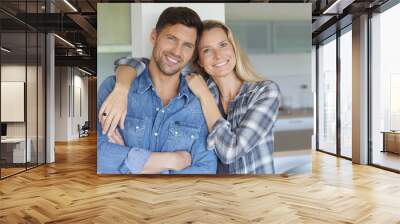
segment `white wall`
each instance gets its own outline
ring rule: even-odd
[[[283,106],[293,108],[291,109],[306,107],[311,108],[314,106],[313,97],[311,90],[312,87],[310,70],[311,60],[310,53],[296,53],[291,54],[250,54],[249,57],[257,72],[269,79],[273,80],[279,84],[280,89],[284,96],[283,102]],[[302,84],[306,84],[308,87],[305,93],[300,87]]]
[[[2,65],[1,71],[1,75],[2,87],[6,88],[5,87],[3,82],[17,82],[26,83],[25,77],[26,73],[26,69],[30,71],[34,68],[30,66],[26,67],[21,65]],[[12,117],[16,120],[21,122],[10,122],[9,125],[10,126],[8,129],[13,128],[11,127],[19,124],[24,123],[24,89],[23,85],[21,89],[13,91],[18,91],[19,96],[17,97],[23,102],[18,102],[19,107],[19,111],[14,112],[10,111],[12,107],[7,107],[7,103],[6,105],[5,102],[1,102],[1,107],[2,121],[5,121],[5,115],[10,118]],[[2,93],[1,99],[8,99],[11,97],[2,94],[7,94],[3,88]],[[22,137],[26,135],[23,129],[18,133],[22,135],[17,137]],[[19,115],[15,118],[16,113]],[[12,108],[15,109],[17,108]]]
[[[75,113],[72,113],[71,126],[71,135],[73,139],[79,137],[78,129],[77,128],[78,124],[83,125],[85,121],[88,121],[88,80],[87,76],[84,77],[79,75],[80,73],[76,74],[77,69],[75,71],[74,80],[74,84],[75,90],[73,94],[76,94],[73,96],[74,100],[74,106],[73,110],[75,110]],[[78,98],[78,94],[77,90],[79,90],[80,88],[80,99]],[[79,107],[80,105],[81,107],[81,112],[80,114]],[[79,100],[81,101],[79,104]]]
[[[131,18],[130,3],[97,3],[97,33],[98,37],[97,50],[97,78],[99,85],[107,77],[114,74],[113,63],[118,58],[131,55],[132,46],[131,45]]]
[[[97,80],[99,87],[103,80],[109,76],[114,74],[114,61],[119,58],[123,57],[130,56],[131,52],[121,53],[99,53],[98,51],[97,58]]]
[[[44,127],[45,123],[44,110],[45,91],[43,87],[44,85],[43,79],[44,75],[42,71],[42,67],[29,65],[27,66],[19,64],[3,64],[1,67],[1,71],[2,81],[19,82],[25,83],[26,87],[26,100],[24,94],[24,87],[18,90],[19,94],[22,94],[21,99],[20,106],[17,108],[10,106],[1,106],[2,113],[19,113],[22,118],[20,122],[7,122],[7,137],[11,138],[15,137],[20,138],[25,138],[25,134],[29,140],[31,152],[32,161],[36,162],[36,158],[38,158],[40,163],[44,163],[44,152],[45,148],[44,136],[45,132]],[[6,95],[6,93],[2,87],[2,97],[13,99]],[[26,111],[26,119],[23,117]]]
[[[56,67],[55,70],[55,141],[65,141],[69,138],[67,136],[68,130],[67,122],[68,112],[68,90],[69,80],[68,71],[68,67]]]
[[[25,69],[26,69],[25,65],[2,65],[1,70],[2,70],[1,75],[2,80],[0,81],[20,81],[25,82],[25,77],[26,73]],[[28,70],[32,69],[32,67],[28,66]]]
[[[2,65],[1,68],[1,80],[4,81],[18,81],[25,82],[25,76],[26,72],[25,69],[26,69],[25,65],[20,65],[16,64],[14,65]],[[26,125],[25,122],[10,122],[8,123],[7,124],[7,137],[25,137],[25,129]],[[1,108],[1,110],[7,110],[7,108]]]
[[[75,68],[67,67],[56,67],[55,100],[55,141],[67,141],[79,138],[78,137],[78,124],[83,125],[88,119],[88,78],[81,72]],[[81,101],[79,104],[79,95],[78,91],[80,88]],[[76,106],[81,104],[82,114],[79,113],[79,106]]]
[[[11,64],[9,65],[2,65],[1,70],[1,81],[22,82],[26,83],[25,77],[27,71],[29,75],[36,74],[36,67],[32,66],[28,66],[15,64]],[[27,124],[27,122],[7,122],[8,126],[7,127],[7,137],[25,137],[25,127]],[[36,108],[37,107],[36,102],[36,88],[27,88],[27,107],[33,102],[35,102],[30,109],[27,108],[27,112],[31,112],[32,108]],[[36,113],[27,113],[27,121],[29,122],[28,127],[28,137],[36,128],[36,120],[37,118]],[[36,81],[29,80],[29,85],[36,85]],[[1,108],[1,110],[8,110],[11,108]],[[34,124],[32,123],[34,120]],[[24,110],[24,108],[21,109]]]

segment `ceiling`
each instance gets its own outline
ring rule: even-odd
[[[32,1],[18,0],[0,0],[0,22],[2,33],[2,45],[7,42],[12,48],[16,49],[14,54],[19,54],[23,55],[33,53],[36,47],[35,43],[30,43],[32,35],[28,38],[28,48],[25,53],[25,41],[24,34],[26,27],[29,31],[50,32],[55,32],[60,38],[55,38],[56,51],[56,65],[60,65],[81,66],[96,72],[97,16],[97,3],[114,2],[169,2],[167,1],[128,1],[106,0],[47,0],[47,8],[45,0],[36,0]],[[312,12],[313,40],[329,35],[329,29],[335,25],[338,20],[350,15],[353,16],[382,4],[388,0],[340,0],[340,4],[336,4],[334,8],[329,6],[334,4],[335,0],[255,0],[249,2],[288,3],[292,4],[303,3],[311,3]],[[248,19],[276,19],[282,20],[303,19],[310,20],[311,18],[303,18],[304,14],[295,8],[280,14],[279,5],[273,7],[260,7],[255,10],[244,10],[249,1],[232,0],[223,2],[244,2],[247,4],[231,4],[227,6],[232,14],[239,15]],[[325,15],[323,13],[329,7],[334,11],[329,14]],[[74,45],[74,47],[60,39],[62,38]],[[184,2],[179,0],[173,2]],[[53,13],[49,13],[51,8]],[[212,0],[206,2],[213,2]]]

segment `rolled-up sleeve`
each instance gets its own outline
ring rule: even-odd
[[[280,94],[279,87],[273,82],[268,83],[270,84],[264,86],[257,91],[246,110],[245,114],[237,128],[233,129],[231,123],[221,117],[214,125],[207,139],[208,148],[214,148],[219,159],[225,164],[230,164],[250,151],[259,144],[259,141],[263,141],[265,136],[270,132],[273,127],[276,120],[278,110],[280,103]]]
[[[149,62],[150,61],[146,58],[142,58],[126,57],[122,57],[117,59],[114,61],[114,72],[116,71],[117,67],[121,65],[125,65],[135,68],[137,74],[140,75],[145,70],[146,66]]]
[[[131,148],[126,159],[124,163],[131,173],[140,173],[143,169],[151,154],[151,152],[145,149],[139,148]]]
[[[138,174],[142,171],[144,166],[148,160],[151,154],[151,152],[147,150],[138,148],[131,148],[108,142],[108,138],[103,135],[103,137],[99,137],[98,143],[97,164],[97,173],[100,174]]]

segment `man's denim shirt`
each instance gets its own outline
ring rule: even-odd
[[[146,68],[133,82],[128,95],[128,108],[124,130],[119,129],[126,146],[110,143],[107,135],[102,135],[100,123],[98,121],[98,136],[97,171],[99,174],[140,173],[152,152],[159,152],[188,151],[192,157],[192,166],[180,171],[166,170],[160,173],[167,174],[216,174],[217,160],[214,150],[207,150],[206,138],[208,134],[208,130],[202,112],[201,106],[199,101],[189,89],[185,79],[180,74],[179,94],[172,99],[167,106],[163,107],[161,99],[157,95],[151,81],[148,68]],[[102,104],[114,88],[116,80],[115,76],[109,76],[101,85],[98,92],[98,100],[97,104],[99,109]]]

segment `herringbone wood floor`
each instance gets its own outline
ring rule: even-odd
[[[373,223],[400,223],[400,175],[375,168],[366,166],[352,165],[351,162],[318,152],[313,153],[313,170],[311,175],[278,176],[248,176],[220,177],[188,176],[184,177],[158,176],[97,176],[96,171],[96,138],[90,137],[79,141],[56,145],[56,163],[40,167],[7,179],[0,181],[0,223],[172,223]]]

